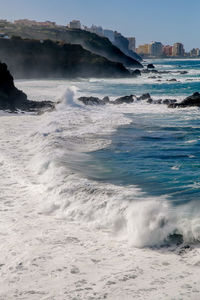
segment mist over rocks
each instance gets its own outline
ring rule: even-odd
[[[92,53],[105,58],[110,61],[120,63],[127,67],[143,68],[142,64],[138,61],[142,58],[135,53],[129,50],[129,51],[125,53],[121,49],[117,46],[112,44],[108,38],[100,36],[96,34],[85,30],[79,29],[74,29],[63,26],[54,28],[49,27],[37,26],[26,26],[24,23],[19,26],[15,24],[10,24],[9,28],[1,28],[1,32],[3,32],[9,36],[17,36],[26,39],[43,40],[41,41],[49,40],[74,45],[80,45],[86,50]],[[133,57],[130,56],[134,53]]]
[[[11,74],[8,69],[6,64],[0,62],[0,110],[8,110],[12,112],[17,112],[18,110],[34,112],[37,111],[53,109],[54,107],[53,103],[49,101],[43,101],[39,102],[35,101],[31,101],[27,99],[27,95],[22,91],[18,89],[15,87],[13,78]]]
[[[56,42],[49,40],[42,41],[38,40],[22,39],[19,37],[14,37],[10,39],[0,39],[0,60],[4,61],[8,66],[9,70],[11,71],[15,78],[24,79],[33,79],[48,78],[53,79],[64,78],[68,79],[77,78],[88,78],[92,77],[99,78],[115,78],[132,77],[131,72],[121,63],[111,61],[103,57],[85,50],[81,45],[73,44],[68,44],[61,42]]]

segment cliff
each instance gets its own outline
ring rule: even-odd
[[[11,36],[19,36],[23,38],[44,40],[49,39],[55,41],[59,41],[74,44],[79,44],[85,49],[91,52],[104,57],[110,60],[115,62],[119,62],[129,67],[142,68],[141,63],[125,54],[117,47],[110,42],[109,39],[97,35],[84,30],[74,29],[70,29],[64,26],[60,26],[53,28],[46,28],[38,26],[32,26],[18,25],[10,23],[7,27],[1,28],[1,32],[3,32]]]
[[[88,77],[126,77],[130,76],[130,73],[122,64],[109,61],[105,58],[94,54],[84,49],[79,45],[74,45],[55,42],[48,40],[44,41],[32,40],[23,40],[20,38],[14,38],[10,39],[0,39],[0,60],[6,63],[13,74],[16,78],[65,78]]]

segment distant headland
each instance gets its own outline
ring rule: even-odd
[[[66,78],[85,77],[128,77],[132,76],[132,69],[143,68],[140,57],[133,51],[128,48],[129,44],[127,39],[122,37],[120,41],[119,34],[115,41],[118,42],[118,46],[111,42],[108,38],[75,26],[73,22],[70,26],[61,26],[49,21],[45,22],[39,22],[27,20],[18,20],[12,23],[5,20],[0,20],[0,60],[6,63],[16,78],[50,77],[48,78],[62,77]],[[138,73],[133,73],[134,76]]]

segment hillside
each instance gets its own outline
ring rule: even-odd
[[[18,38],[6,39],[0,38],[0,60],[8,65],[9,70],[11,71],[16,78],[58,78],[60,77],[65,78],[88,77],[126,77],[130,76],[130,73],[122,64],[109,61],[107,59],[92,53],[84,49],[79,45],[74,45],[55,42],[48,40],[44,41],[24,39]]]
[[[5,27],[0,27],[0,31],[9,35],[10,36],[19,36],[23,38],[36,39],[43,40],[50,39],[56,41],[63,41],[67,43],[76,44],[80,44],[84,48],[94,53],[102,56],[110,60],[115,62],[119,62],[129,67],[142,68],[141,63],[130,57],[126,55],[117,47],[110,42],[109,39],[97,35],[84,30],[70,29],[64,26],[59,26],[52,28],[43,27],[37,26],[28,26],[10,23]]]

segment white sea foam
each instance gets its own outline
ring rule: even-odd
[[[160,246],[171,234],[180,233],[186,243],[199,240],[200,225],[199,204],[194,202],[183,206],[172,206],[167,197],[150,197],[136,186],[119,186],[89,179],[87,172],[87,162],[91,161],[89,152],[105,147],[110,143],[109,136],[119,126],[131,122],[126,114],[133,113],[151,115],[171,115],[172,111],[163,105],[151,105],[143,103],[136,103],[128,105],[97,107],[81,106],[77,101],[83,83],[56,81],[29,81],[16,83],[27,93],[29,98],[39,100],[50,99],[59,103],[56,111],[35,116],[29,115],[15,115],[7,114],[1,115],[0,140],[0,182],[1,186],[0,201],[1,216],[0,223],[1,252],[0,267],[1,271],[0,298],[5,299],[23,298],[32,300],[39,299],[107,299],[111,300],[132,299],[160,299],[165,300],[178,298],[189,299],[198,299],[200,269],[199,250],[195,248],[176,248],[174,253],[163,248],[155,250],[141,248],[145,246]],[[199,111],[194,109],[186,110],[173,110],[173,115],[186,120],[198,118]],[[85,80],[84,85],[84,94],[90,94],[89,85]],[[94,165],[94,172],[104,172],[103,167]],[[101,96],[105,95],[107,90],[102,88]],[[194,186],[198,188],[198,179]],[[70,85],[78,87],[70,89]]]
[[[56,111],[43,115],[36,131],[31,134],[27,145],[31,158],[29,166],[35,177],[39,178],[40,186],[43,195],[39,209],[40,213],[49,215],[53,214],[69,220],[88,223],[95,228],[105,229],[123,239],[127,239],[134,245],[139,247],[160,245],[167,241],[170,235],[177,233],[183,235],[184,242],[189,242],[200,239],[200,232],[198,224],[200,220],[200,213],[194,212],[194,203],[174,209],[167,198],[152,198],[145,194],[136,186],[123,187],[94,181],[87,178],[87,168],[85,172],[86,177],[81,175],[80,168],[88,159],[88,152],[103,148],[110,142],[107,136],[119,126],[130,122],[129,118],[125,117],[124,113],[134,112],[139,113],[156,113],[171,114],[170,110],[164,105],[152,105],[141,103],[136,103],[129,105],[94,107],[83,107],[76,101],[80,90],[75,87],[63,89],[63,84],[61,89],[53,88],[55,101],[60,101]],[[29,86],[29,93],[35,93],[35,88]],[[180,115],[182,110],[175,110],[174,114]]]

